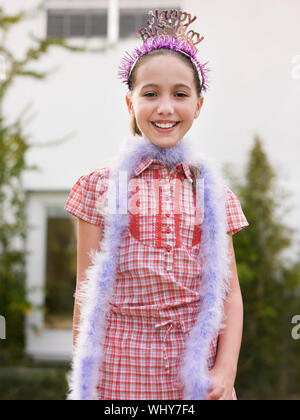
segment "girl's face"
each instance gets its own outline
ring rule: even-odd
[[[200,98],[197,94],[195,83],[193,70],[178,57],[171,55],[158,55],[145,60],[137,70],[134,90],[127,95],[126,100],[130,114],[136,118],[137,124],[144,137],[148,139],[154,144],[161,147],[172,147],[186,135],[193,123],[194,119],[198,118],[203,104],[203,97]]]

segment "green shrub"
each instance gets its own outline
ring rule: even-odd
[[[0,368],[0,400],[66,400],[68,366],[42,367],[29,367],[5,367]]]

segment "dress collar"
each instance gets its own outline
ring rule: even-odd
[[[152,163],[157,162],[162,162],[157,159],[156,159],[149,157],[141,160],[135,169],[135,175],[137,176],[139,175],[149,167]],[[182,166],[184,172],[187,179],[189,179],[192,183],[193,181],[193,179],[192,174],[190,168],[186,163],[182,162],[177,165],[176,164],[176,169],[178,166]]]

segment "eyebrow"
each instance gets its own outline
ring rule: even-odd
[[[188,85],[182,84],[177,84],[174,86],[176,89],[180,88],[184,88],[189,90],[190,92],[191,90],[191,89]],[[152,83],[145,85],[141,88],[143,89],[152,87],[157,88],[159,88],[159,85]]]

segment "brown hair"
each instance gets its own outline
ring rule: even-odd
[[[189,66],[193,70],[194,78],[195,85],[198,97],[200,98],[202,91],[202,87],[198,71],[195,65],[190,58],[186,55],[178,51],[171,50],[166,48],[162,48],[160,49],[151,51],[151,52],[139,58],[139,59],[131,73],[128,82],[130,91],[133,92],[136,82],[136,76],[138,68],[149,58],[154,56],[169,55],[177,56],[179,58]],[[137,124],[136,118],[133,115],[131,118],[131,130],[134,135],[143,136]],[[190,167],[192,173],[193,179],[193,188],[195,192],[196,186],[196,181],[199,174],[199,169],[194,166]]]

